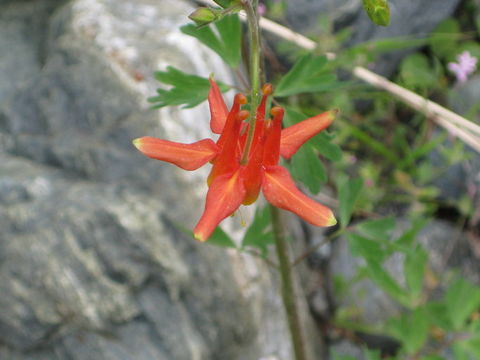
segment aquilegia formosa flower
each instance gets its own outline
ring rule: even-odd
[[[265,120],[266,101],[273,88],[268,84],[263,87],[263,97],[256,114],[256,122],[253,136],[250,143],[247,138],[249,124],[243,121],[249,117],[249,112],[240,109],[248,101],[243,94],[237,94],[229,112],[217,84],[210,78],[211,87],[208,97],[211,115],[210,125],[212,132],[221,135],[216,142],[210,139],[204,139],[191,144],[185,144],[149,137],[138,138],[132,142],[146,156],[171,163],[185,170],[194,170],[209,162],[213,164],[208,180],[209,187],[204,212],[194,230],[194,235],[197,240],[206,241],[220,222],[235,212],[241,204],[248,205],[255,202],[261,189],[267,201],[275,206],[293,212],[309,223],[318,226],[331,226],[336,224],[336,220],[331,210],[307,197],[296,187],[288,171],[278,164],[280,155],[287,160],[294,155],[301,145],[330,125],[334,118],[336,111],[329,111],[308,119],[284,129],[280,128],[285,111],[280,107],[272,107],[271,112],[273,119]],[[244,156],[244,151],[248,151],[248,156]]]
[[[448,69],[455,74],[456,78],[459,83],[465,83],[467,80],[469,75],[473,73],[476,69],[477,62],[477,58],[471,55],[469,51],[465,51],[458,55],[457,58],[458,63],[452,62],[448,64]]]

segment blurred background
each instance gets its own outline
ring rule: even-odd
[[[208,136],[209,113],[205,103],[192,109],[163,108],[153,111],[146,99],[160,86],[152,74],[170,64],[191,74],[207,76],[214,70],[216,79],[233,84],[236,78],[215,53],[178,30],[194,7],[192,2],[175,0],[0,0],[0,360],[207,359],[291,359],[291,351],[276,276],[265,262],[247,254],[197,243],[178,228],[193,226],[203,210],[206,169],[191,173],[143,157],[132,147],[131,139],[147,135],[188,143]],[[270,0],[261,3],[263,14],[319,41],[318,55],[331,50],[339,56],[329,67],[338,73],[343,89],[291,100],[306,113],[318,113],[317,109],[339,108],[342,114],[331,130],[344,155],[334,165],[323,164],[331,179],[322,190],[322,199],[335,208],[336,180],[346,174],[362,178],[365,185],[354,210],[354,221],[390,217],[396,219],[391,233],[400,234],[412,229],[420,252],[428,254],[421,300],[443,295],[453,277],[468,281],[468,288],[455,305],[462,308],[462,299],[476,299],[468,316],[479,315],[480,255],[480,154],[428,119],[384,93],[349,77],[349,69],[360,64],[479,123],[480,115],[480,75],[473,69],[465,79],[450,64],[459,63],[458,56],[466,52],[473,57],[480,57],[480,0],[391,0],[391,26],[379,28],[371,23],[358,0]],[[384,356],[395,353],[406,340],[394,329],[386,332],[377,326],[405,310],[404,304],[358,271],[363,259],[351,255],[346,239],[341,237],[311,253],[298,269],[308,337],[319,359],[363,359],[363,346],[381,350]],[[290,44],[268,34],[265,43],[267,71],[272,79],[287,71],[301,51]],[[288,218],[296,239],[295,248],[298,253],[324,239],[324,232]],[[401,284],[404,260],[401,255],[389,258],[385,266]],[[446,350],[433,359],[471,359]],[[427,332],[434,338],[441,336],[433,325]]]

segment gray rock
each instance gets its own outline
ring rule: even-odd
[[[205,191],[205,170],[192,174],[141,156],[131,145],[131,140],[143,134],[189,142],[201,138],[208,132],[208,111],[204,105],[189,111],[166,109],[159,112],[150,110],[145,100],[158,85],[150,75],[160,67],[171,64],[190,72],[206,75],[215,69],[217,77],[228,82],[230,75],[216,55],[178,31],[190,9],[185,3],[172,0],[77,0],[69,2],[42,0],[1,2],[0,7],[0,54],[0,84],[0,299],[0,359],[64,359],[255,359],[265,356],[292,357],[283,311],[274,284],[276,279],[256,260],[196,242],[178,230],[176,223],[191,227],[200,215]]]

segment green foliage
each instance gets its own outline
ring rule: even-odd
[[[389,238],[391,233],[394,229],[396,224],[394,217],[388,217],[384,218],[371,220],[367,220],[355,225],[357,231],[362,234],[370,238],[379,239],[383,239],[385,240]]]
[[[210,86],[208,79],[198,76],[185,73],[169,65],[165,71],[160,71],[155,73],[155,78],[161,82],[172,86],[169,90],[161,89],[157,89],[158,95],[148,99],[149,102],[154,103],[154,108],[160,108],[166,106],[184,105],[183,108],[191,108],[206,100],[209,92]],[[218,84],[222,92],[230,89],[225,84],[219,83]]]
[[[439,58],[449,60],[453,60],[456,54],[455,50],[458,45],[459,40],[461,36],[460,27],[457,21],[453,18],[449,18],[440,23],[435,29],[432,33],[430,37],[429,43],[433,53]]]
[[[325,168],[319,156],[319,154],[333,161],[338,161],[341,157],[341,151],[339,147],[331,141],[335,138],[324,131],[311,139],[299,149],[297,153],[292,158],[288,166],[291,173],[294,179],[304,184],[312,194],[316,194],[320,191],[321,187],[327,180],[327,176]],[[307,118],[305,115],[294,110],[291,107],[285,106],[286,112],[284,121],[286,126],[290,126]]]
[[[327,180],[327,173],[314,148],[310,143],[307,143],[302,146],[292,158],[289,168],[294,179],[303,183],[311,193],[316,194],[320,191],[321,187]]]
[[[226,233],[218,226],[214,231],[206,243],[217,246],[231,248],[237,248],[236,244],[233,241],[227,233]]]
[[[415,301],[419,296],[421,292],[423,285],[424,275],[428,258],[427,252],[419,244],[415,247],[407,250],[404,263],[404,270],[406,282],[411,295],[412,300]]]
[[[217,53],[229,66],[235,68],[239,65],[241,58],[241,25],[237,14],[226,16],[222,19],[208,26],[199,28],[192,24],[186,25],[181,27],[181,31],[186,34],[194,37]]]
[[[430,219],[419,218],[415,218],[412,222],[411,226],[400,236],[395,240],[395,244],[401,247],[409,248],[414,246],[416,238],[420,230],[426,226]]]
[[[361,141],[371,149],[378,153],[382,155],[387,159],[393,162],[397,162],[398,160],[397,155],[381,142],[376,140],[372,137],[366,132],[355,126],[351,126],[349,129],[350,134],[356,138]]]
[[[480,307],[480,288],[460,278],[453,283],[448,290],[446,296],[446,308],[449,319],[454,330],[460,330],[465,323],[465,322],[472,312]]]
[[[340,224],[343,229],[348,226],[356,201],[359,195],[363,185],[363,181],[359,177],[354,179],[348,179],[342,182],[339,187],[338,195],[340,206],[339,210],[340,216]]]
[[[330,160],[335,162],[341,160],[342,156],[342,152],[339,146],[332,142],[336,135],[330,134],[325,130],[310,140],[310,144],[322,155],[326,158]]]
[[[243,239],[242,244],[242,248],[252,247],[260,249],[262,254],[266,257],[268,244],[269,245],[273,243],[273,236],[271,226],[271,219],[270,210],[268,206],[261,208],[257,208],[254,218],[251,224],[247,230]]]
[[[375,241],[354,233],[347,233],[347,237],[352,255],[356,256],[360,256],[364,258],[367,262],[369,261],[377,263],[382,263],[386,256],[385,251],[380,242]]]
[[[334,352],[333,355],[332,359],[335,360],[358,360],[353,357],[354,356],[346,355],[340,355]]]
[[[408,306],[409,302],[408,296],[398,283],[384,268],[381,263],[376,261],[367,259],[367,265],[366,269],[369,276],[371,280],[375,282],[379,287],[394,299],[404,306]]]
[[[364,352],[365,360],[381,360],[381,354],[379,350],[373,350],[365,349]]]
[[[419,307],[414,310],[409,314],[396,318],[392,318],[387,324],[387,331],[393,336],[403,343],[405,351],[409,354],[414,354],[423,346],[427,338],[430,325],[428,313],[425,308]]]
[[[363,4],[364,8],[368,15],[371,21],[375,24],[381,26],[388,26],[390,22],[390,11],[389,6],[387,0],[363,0]]]
[[[428,356],[424,356],[419,359],[421,360],[446,360],[446,359],[440,356],[436,355],[426,355]]]
[[[454,348],[455,359],[463,360],[480,359],[480,334],[478,334],[471,338],[466,340],[460,341],[454,344],[453,348]]]
[[[428,58],[424,55],[417,52],[406,57],[402,62],[400,68],[400,79],[404,86],[412,90],[434,88],[438,83],[438,77],[436,73],[432,71],[432,67],[429,63]]]
[[[223,8],[227,8],[233,6],[240,1],[236,0],[212,0],[216,3]]]
[[[325,67],[327,60],[325,56],[316,56],[312,54],[308,54],[303,56],[297,61],[289,72],[283,76],[275,88],[274,96],[283,97],[301,93],[328,91],[339,85],[338,84],[335,75],[325,69]]]
[[[429,153],[433,150],[437,148],[440,144],[444,142],[446,138],[446,134],[442,134],[420,145],[414,149],[410,149],[401,160],[398,164],[398,169],[404,169],[410,166],[414,166],[418,160]]]

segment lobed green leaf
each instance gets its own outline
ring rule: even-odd
[[[194,37],[217,53],[228,65],[234,68],[239,65],[241,58],[241,26],[239,18],[237,14],[231,14],[207,26],[199,28],[192,24],[189,24],[181,27],[181,31],[186,34]]]
[[[458,330],[461,328],[473,311],[480,307],[480,287],[476,286],[461,278],[459,278],[449,288],[445,297],[447,312],[454,330]]]
[[[312,54],[307,54],[299,59],[288,73],[284,75],[277,85],[274,92],[274,96],[283,97],[300,93],[327,91],[338,85],[336,81],[336,76],[323,70],[324,67],[327,62],[327,58],[324,56],[316,56]]]
[[[173,86],[169,89],[157,89],[157,96],[151,97],[147,100],[154,104],[153,108],[160,108],[166,106],[172,106],[183,105],[183,108],[191,108],[206,100],[210,88],[210,84],[207,78],[202,77],[185,73],[169,65],[165,71],[156,72],[154,75],[157,80],[165,84]],[[218,83],[219,87],[222,91],[226,91],[230,88],[223,83]]]
[[[356,202],[363,186],[363,180],[360,178],[356,178],[354,179],[348,179],[342,183],[339,187],[338,196],[340,204],[339,213],[340,211],[340,223],[343,228],[347,227],[350,221],[351,216]]]
[[[394,217],[387,217],[381,219],[367,220],[357,224],[355,226],[358,231],[364,235],[370,238],[376,239],[380,239],[384,240],[389,238],[391,234],[395,227],[396,223]]]

